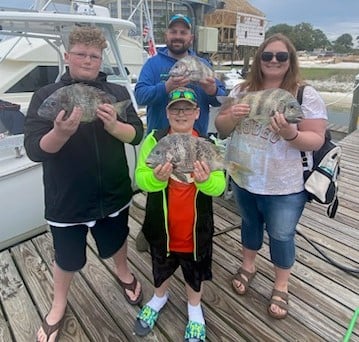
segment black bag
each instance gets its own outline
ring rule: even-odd
[[[324,145],[317,151],[313,151],[313,166],[310,171],[307,158],[305,152],[301,152],[303,167],[304,187],[308,194],[308,200],[311,201],[313,200],[319,203],[328,205],[327,214],[331,219],[335,216],[339,203],[337,194],[338,192],[338,184],[337,179],[340,172],[340,167],[341,147],[332,141],[330,131],[326,130]],[[301,86],[298,91],[297,100],[301,105],[303,94],[304,86]]]

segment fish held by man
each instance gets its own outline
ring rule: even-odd
[[[288,123],[299,123],[303,118],[303,113],[300,105],[295,97],[289,92],[280,88],[270,89],[244,93],[238,98],[228,97],[217,97],[222,104],[221,110],[228,108],[230,106],[241,103],[247,103],[250,107],[250,111],[248,115],[251,119],[264,124],[269,124],[271,116],[273,116],[276,112],[283,113]]]
[[[227,163],[224,158],[224,150],[205,139],[200,137],[195,137],[189,134],[179,133],[173,133],[162,138],[153,149],[147,158],[146,163],[149,167],[154,168],[159,165],[163,165],[167,162],[170,162],[173,166],[173,175],[179,180],[186,183],[192,182],[190,175],[194,170],[194,161],[203,161],[207,163],[211,171],[218,170],[222,170],[227,167]],[[230,167],[237,170],[248,171],[248,169],[231,163]]]
[[[56,117],[61,110],[65,110],[66,113],[64,119],[68,118],[75,106],[81,108],[83,112],[81,119],[81,122],[88,123],[97,119],[96,110],[100,104],[108,103],[113,105],[118,113],[118,117],[125,121],[126,121],[126,108],[130,105],[131,101],[129,99],[119,102],[116,99],[113,95],[107,93],[100,89],[81,83],[76,83],[71,85],[62,87],[58,89],[46,98],[39,108],[38,113],[42,117],[54,121]]]
[[[202,62],[200,58],[196,56],[189,55],[182,58],[177,61],[172,67],[169,72],[169,76],[183,76],[189,78],[193,82],[197,82],[208,77],[215,77],[215,72],[208,66]]]

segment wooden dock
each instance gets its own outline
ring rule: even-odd
[[[269,260],[268,239],[258,255],[257,264],[258,272],[247,295],[242,297],[235,294],[230,285],[230,278],[239,266],[241,259],[240,219],[231,200],[215,199],[215,217],[216,235],[214,239],[213,281],[205,283],[203,303],[208,332],[208,341],[343,341],[354,313],[359,307],[359,274],[345,272],[328,261],[299,234],[296,239],[297,254],[289,287],[290,297],[289,315],[285,320],[277,321],[267,316],[266,309],[273,285],[273,271]],[[65,325],[60,341],[169,341],[174,342],[183,341],[183,333],[187,319],[184,286],[181,273],[177,273],[171,285],[169,302],[162,311],[154,331],[144,339],[133,335],[133,325],[139,306],[130,306],[123,297],[121,290],[114,277],[112,260],[101,261],[97,256],[93,241],[89,238],[88,262],[82,271],[76,274],[71,287]],[[45,233],[0,252],[0,341],[11,341],[22,342],[35,341],[35,334],[50,306],[52,295],[51,265],[53,257],[51,234]],[[298,230],[336,262],[346,267],[359,269],[359,130],[339,142],[343,149],[339,196],[340,204],[335,220],[325,216],[325,207],[317,204],[308,204],[298,226]],[[140,229],[144,213],[138,206],[144,204],[145,198],[143,194],[137,194],[131,210],[129,246],[129,258],[132,269],[142,283],[144,292],[144,303],[152,296],[150,255],[146,252],[136,252],[134,239]],[[350,341],[359,341],[359,321],[352,330]],[[238,227],[223,233],[229,227]]]

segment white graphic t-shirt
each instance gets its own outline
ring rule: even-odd
[[[229,171],[232,178],[239,186],[253,193],[269,195],[282,195],[299,192],[304,189],[303,174],[303,166],[300,151],[282,138],[276,133],[271,132],[268,125],[257,122],[249,118],[243,118],[236,127],[232,134],[227,147],[226,159],[241,165],[250,170],[243,172],[237,172]],[[316,90],[310,86],[305,86],[303,96],[302,111],[306,119],[327,119],[327,111],[324,102]],[[237,97],[239,93],[239,89],[234,88],[228,96]],[[313,158],[309,158],[310,164]]]

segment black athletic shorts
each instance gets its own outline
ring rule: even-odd
[[[55,253],[55,262],[60,268],[66,271],[72,272],[80,270],[86,264],[86,238],[89,229],[94,238],[98,251],[100,257],[104,259],[111,257],[120,249],[126,240],[129,232],[128,223],[128,215],[129,209],[125,208],[116,216],[97,220],[95,226],[91,227],[81,224],[73,226],[62,227],[50,226],[52,234]]]
[[[179,266],[181,267],[185,282],[196,292],[200,292],[202,280],[203,281],[212,279],[212,272],[211,268],[212,264],[212,251],[210,248],[207,254],[199,261],[195,261],[193,257],[193,253],[185,253],[171,252],[169,256],[163,257],[163,253],[159,253],[159,249],[153,246],[150,246],[152,259],[152,268],[154,281],[154,285],[156,288],[160,287],[163,282],[173,275]]]

